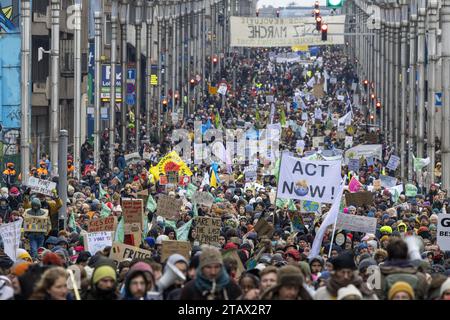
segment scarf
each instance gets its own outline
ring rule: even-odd
[[[205,277],[202,273],[200,269],[197,270],[197,275],[195,279],[195,286],[202,294],[204,297],[208,294],[216,294],[223,290],[230,282],[230,278],[226,271],[222,265],[221,271],[218,277],[215,282],[215,286],[213,286],[213,282]]]
[[[367,286],[363,281],[361,277],[357,276],[353,276],[352,279],[348,280],[339,280],[334,276],[332,276],[329,280],[326,287],[331,296],[337,297],[337,292],[340,288],[345,287],[351,284],[352,284],[361,292],[363,296],[369,296],[373,294],[373,293]]]

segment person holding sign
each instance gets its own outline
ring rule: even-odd
[[[51,229],[51,223],[48,210],[41,208],[41,202],[38,198],[34,198],[31,202],[31,208],[26,210],[23,217],[24,219],[24,227],[25,235],[28,239],[30,241],[31,255],[33,258],[37,258],[37,252],[38,248],[43,247],[44,243],[45,237]]]

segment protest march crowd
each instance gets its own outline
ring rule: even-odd
[[[346,58],[344,45],[309,49],[286,62],[283,58],[288,49],[255,49],[246,54],[234,53],[229,57],[229,67],[219,71],[218,77],[230,80],[235,73],[235,84],[224,93],[206,92],[195,107],[195,114],[170,121],[171,109],[162,126],[162,137],[134,126],[135,116],[131,110],[128,115],[130,137],[141,129],[142,146],[138,155],[133,154],[133,141],[117,145],[113,172],[109,170],[107,133],[102,138],[102,166],[94,168],[92,144],[83,144],[81,179],[75,179],[72,157],[67,160],[69,174],[66,207],[57,191],[58,177],[52,177],[48,159],[44,156],[37,167],[31,170],[28,185],[23,185],[11,162],[5,170],[0,191],[0,300],[424,300],[450,300],[450,254],[442,246],[438,231],[440,222],[444,227],[449,203],[447,191],[438,184],[420,186],[417,178],[426,163],[425,158],[415,161],[414,181],[402,181],[398,175],[398,158],[392,146],[384,144],[380,128],[368,125],[368,114],[357,100],[359,80],[355,73],[356,62]],[[226,129],[244,132],[243,144],[238,144],[237,157],[220,136]],[[184,138],[193,148],[186,152],[176,148]],[[61,222],[60,209],[67,207],[67,219]],[[187,135],[173,138],[173,132],[184,129]],[[202,152],[215,149],[214,156]]]

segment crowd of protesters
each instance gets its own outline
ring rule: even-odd
[[[218,169],[218,181],[213,185],[203,179],[207,173],[213,175],[211,163],[188,164],[193,174],[190,183],[198,190],[211,193],[215,201],[211,207],[194,206],[184,184],[169,188],[153,178],[149,170],[174,148],[172,133],[175,129],[186,129],[193,135],[195,121],[226,129],[235,129],[246,123],[263,130],[268,123],[282,123],[280,149],[300,155],[313,150],[313,137],[324,136],[324,150],[345,150],[344,140],[332,119],[342,117],[352,108],[352,123],[346,134],[353,136],[353,145],[367,144],[368,112],[353,102],[353,95],[357,91],[351,84],[360,82],[355,73],[355,62],[346,57],[343,47],[322,47],[312,59],[309,54],[302,57],[300,62],[277,63],[276,56],[286,50],[253,49],[247,54],[234,53],[218,76],[234,83],[235,90],[228,94],[224,106],[220,95],[205,93],[195,107],[195,114],[162,124],[162,135],[134,127],[135,118],[131,109],[128,115],[130,138],[139,130],[142,141],[140,152],[142,161],[127,163],[125,156],[133,151],[134,142],[116,144],[114,171],[109,171],[107,133],[103,134],[101,164],[99,168],[94,168],[93,147],[88,141],[82,147],[81,180],[75,178],[72,158],[68,159],[68,192],[66,228],[61,227],[59,212],[63,203],[55,189],[51,196],[31,192],[28,187],[22,185],[12,163],[7,163],[0,192],[0,224],[12,223],[28,216],[49,216],[46,232],[23,232],[15,257],[8,256],[0,244],[0,299],[31,300],[156,300],[363,300],[450,300],[450,255],[439,248],[436,235],[438,216],[448,212],[448,193],[437,183],[427,187],[419,186],[416,196],[408,196],[403,192],[396,195],[385,187],[375,191],[372,183],[383,174],[395,177],[398,172],[385,169],[389,157],[394,151],[391,146],[383,145],[383,156],[370,164],[363,160],[358,172],[349,171],[347,166],[342,165],[342,176],[358,177],[362,190],[373,190],[374,203],[361,206],[344,205],[343,213],[377,218],[377,228],[374,234],[336,230],[346,240],[337,242],[331,225],[324,236],[320,253],[315,256],[309,255],[316,233],[329,209],[330,204],[322,204],[309,221],[305,220],[294,229],[289,214],[302,211],[299,201],[275,201],[269,196],[277,187],[276,170],[266,170],[271,164],[259,160],[256,183],[247,183],[243,165],[233,163],[230,171],[224,163]],[[151,258],[120,261],[117,265],[110,257],[111,246],[92,254],[83,246],[89,222],[101,217],[105,206],[119,221],[123,219],[122,198],[135,198],[144,189],[157,201],[162,194],[183,200],[179,219],[170,223],[156,214],[155,208],[145,207],[146,226],[140,247],[151,252]],[[194,224],[190,228],[187,239],[191,244],[190,258],[175,253],[164,262],[161,258],[161,245],[164,240],[180,240],[179,229],[197,216],[221,217],[220,242],[214,245],[201,244],[196,239]],[[46,155],[29,175],[58,182],[52,175]],[[314,76],[318,84],[326,75],[328,80],[324,97],[314,97],[309,82]],[[254,229],[259,219],[265,219],[275,232],[261,237]],[[167,283],[160,280],[175,268],[183,275]],[[77,290],[70,280],[69,268],[79,275]],[[222,254],[229,250],[235,250],[240,261]],[[304,150],[299,154],[296,143],[300,139],[305,141]],[[382,133],[376,128],[377,143],[382,144]],[[320,108],[322,119],[315,118],[315,108]],[[435,170],[437,179],[441,176],[439,163]],[[151,128],[156,128],[158,119],[154,116]],[[293,101],[300,91],[302,99]],[[168,120],[173,110],[168,110]]]

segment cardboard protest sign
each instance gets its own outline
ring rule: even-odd
[[[214,201],[214,197],[209,193],[205,192],[200,192],[198,191],[194,193],[193,200],[192,198],[193,203],[195,203],[206,206],[210,208],[211,208],[212,205]]]
[[[395,177],[388,176],[384,175],[380,175],[379,178],[380,178],[381,186],[386,188],[390,188],[396,186],[397,180]]]
[[[181,199],[176,199],[172,197],[165,195],[160,195],[158,200],[157,209],[157,215],[165,218],[169,220],[176,220],[179,218],[181,206],[183,205],[183,203]]]
[[[259,238],[266,236],[271,237],[274,231],[274,227],[270,225],[269,224],[269,223],[264,219],[259,218],[257,223],[254,227],[254,229],[257,233]]]
[[[386,168],[387,168],[394,171],[396,170],[400,162],[400,157],[393,155],[391,155],[387,165],[386,164]]]
[[[283,154],[280,167],[279,182],[277,189],[277,197],[284,199],[289,199],[308,200],[323,203],[332,203],[341,181],[341,161],[324,161],[310,160],[303,158],[297,158]]]
[[[88,235],[84,237],[84,245],[87,251],[88,251],[93,255],[94,255],[99,251],[103,250],[105,247],[112,246],[113,240],[112,233],[114,233],[110,231],[106,232],[102,231],[100,232],[90,232],[86,234]]]
[[[373,186],[374,190],[380,190],[381,188],[381,180],[379,179],[373,181]]]
[[[176,253],[181,255],[184,256],[188,261],[190,258],[191,244],[187,241],[181,241],[170,240],[166,241],[163,241],[162,243],[161,262],[165,262],[171,255]]]
[[[351,205],[358,206],[369,205],[373,204],[373,196],[372,192],[364,191],[360,192],[354,193],[348,193],[345,195],[346,203],[347,206]]]
[[[141,199],[123,199],[122,201],[122,205],[124,220],[125,224],[130,223],[139,223],[142,227],[143,221],[143,211],[144,213],[143,204],[143,200]]]
[[[324,136],[321,136],[317,137],[313,137],[313,148],[323,148],[324,144]]]
[[[124,155],[124,158],[127,164],[133,164],[137,163],[141,160],[141,156],[140,156],[139,152],[135,152],[130,154]]]
[[[179,181],[178,176],[178,172],[174,171],[169,171],[167,172],[166,173],[168,178],[168,182],[169,184],[173,184],[177,185]]]
[[[56,189],[56,183],[51,181],[40,179],[33,177],[29,177],[28,180],[27,185],[31,190],[32,193],[38,193],[43,194],[48,196],[52,196],[52,190]]]
[[[118,264],[126,259],[132,259],[130,260],[139,259],[151,259],[152,255],[152,252],[147,250],[141,249],[140,248],[124,244],[118,242],[114,242],[111,249],[109,258],[113,260]]]
[[[442,214],[438,216],[437,234],[437,243],[439,247],[442,251],[450,251],[450,219],[449,215],[445,214]]]
[[[3,250],[15,263],[17,255],[17,249],[19,248],[21,237],[21,228],[23,220],[21,218],[17,221],[5,224],[0,224],[0,237],[3,243]]]
[[[314,85],[313,90],[313,95],[318,99],[320,99],[324,97],[325,95],[324,89],[324,85],[323,82],[321,83],[317,83],[319,84]]]
[[[236,249],[230,249],[222,252],[222,257],[223,259],[227,258],[231,258],[233,259],[237,262],[237,266],[236,275],[238,278],[246,270],[238,254]]]
[[[143,203],[147,203],[148,196],[149,194],[147,189],[145,190],[139,191],[137,194],[138,198],[143,200]]]
[[[142,240],[142,226],[138,223],[125,223],[124,226],[124,235],[127,236],[132,236],[132,238],[129,237],[128,240],[127,244],[138,246],[141,244]]]
[[[345,139],[345,148],[351,148],[353,145],[353,136],[346,136]]]
[[[35,216],[27,215],[29,214],[24,215],[24,232],[41,232],[45,233],[49,232],[51,228],[49,220],[48,211],[49,210],[44,209],[40,209],[45,211],[46,213],[42,216]]]
[[[91,220],[88,223],[88,232],[113,231],[117,230],[116,229],[117,221],[117,217],[113,216],[108,216],[108,217]]]
[[[217,244],[219,240],[221,224],[221,218],[201,217],[196,217],[195,220],[196,240],[201,244]]]
[[[357,232],[361,232],[375,234],[377,225],[377,219],[375,218],[346,214],[339,214],[337,220],[336,229],[340,229]]]

